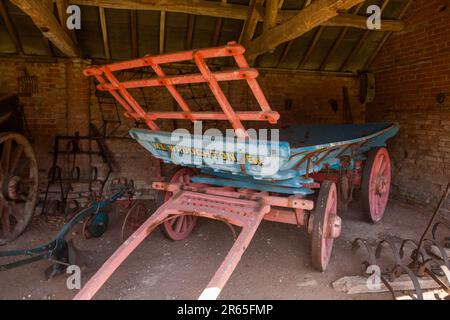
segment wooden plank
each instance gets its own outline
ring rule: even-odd
[[[11,2],[17,6],[30,17],[46,38],[48,38],[64,55],[71,57],[76,57],[80,56],[80,52],[69,35],[65,31],[61,26],[51,10],[41,1],[37,0],[11,0]]]
[[[162,54],[165,52],[165,33],[166,27],[165,29],[166,23],[166,13],[165,11],[161,11],[160,16],[160,22],[159,41],[159,53]]]
[[[334,55],[341,44],[346,35],[349,30],[349,27],[344,27],[340,32],[332,47],[328,52],[321,64],[319,68],[321,71],[325,68],[328,63],[330,59]],[[357,15],[364,3],[360,3],[352,12]]]
[[[135,10],[131,10],[130,13],[130,30],[131,46],[132,58],[137,58],[139,55],[138,39],[137,22],[137,11]]]
[[[287,41],[295,39],[325,22],[338,15],[339,11],[346,10],[364,1],[362,0],[316,0],[309,6],[290,19],[265,33],[250,43],[247,54],[250,58],[254,58],[278,46],[278,45]]]
[[[0,13],[4,22],[9,35],[11,39],[14,43],[16,50],[19,55],[23,55],[24,53],[23,48],[16,30],[12,22],[6,6],[4,2],[4,0],[0,0]]]
[[[350,294],[376,293],[389,292],[388,288],[381,282],[379,289],[369,289],[367,285],[367,278],[362,276],[348,276],[337,280],[332,284],[334,289],[339,292]],[[410,278],[406,275],[402,275],[393,282],[389,282],[394,291],[411,291],[415,290],[412,282]],[[423,277],[418,279],[422,289],[433,289],[440,288],[439,284],[429,277]],[[444,277],[440,280],[448,284]]]
[[[99,10],[100,23],[101,27],[103,41],[104,51],[106,59],[111,60],[111,51],[109,43],[109,38],[107,24],[106,14],[105,9],[100,7]]]
[[[278,0],[266,0],[265,9],[264,31],[265,32],[271,29],[277,25],[277,18],[279,5]]]

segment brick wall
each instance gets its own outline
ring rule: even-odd
[[[406,29],[400,33],[396,33],[389,39],[372,66],[376,74],[377,86],[377,95],[375,101],[367,107],[367,117],[369,121],[378,120],[387,120],[400,122],[402,128],[398,136],[392,141],[391,150],[394,162],[394,184],[399,194],[414,201],[424,203],[435,203],[441,196],[446,186],[450,181],[450,11],[450,4],[448,0],[416,0],[405,17]]]
[[[38,94],[30,98],[20,98],[25,110],[26,117],[34,139],[34,146],[38,159],[42,187],[46,185],[47,173],[52,160],[51,153],[54,135],[73,135],[77,130],[82,135],[88,133],[88,125],[90,121],[100,127],[100,112],[94,86],[82,75],[82,70],[91,62],[82,60],[65,60],[49,62],[30,62],[28,59],[0,59],[0,94],[5,93],[17,92],[17,78],[21,75],[23,68],[27,68],[29,74],[38,76],[39,90]],[[358,93],[357,81],[351,77],[274,72],[263,71],[260,76],[259,81],[272,107],[282,114],[281,126],[297,123],[341,123],[343,119],[343,99],[342,86],[349,88],[353,117],[356,122],[363,122],[365,118],[365,108],[359,104],[357,97]],[[117,169],[114,177],[127,177],[135,180],[138,187],[146,189],[156,176],[155,160],[134,141],[112,140],[107,142]],[[236,82],[220,84],[233,106],[240,110],[256,110],[255,101],[247,89],[246,83]],[[183,95],[194,109],[210,110],[217,107],[211,98],[205,97],[205,88],[197,86],[179,88]],[[173,100],[167,90],[159,88],[150,88],[145,90],[147,103],[151,108],[174,111]],[[126,135],[128,129],[135,125],[122,117],[124,124],[117,133]],[[333,111],[329,103],[332,98],[338,102],[338,112]],[[172,122],[166,122],[161,126],[168,131],[173,127]],[[142,92],[136,91],[135,95],[143,105]],[[181,68],[165,70],[169,73],[179,73]],[[179,120],[177,126],[185,126],[190,124]],[[133,76],[126,73],[123,78]],[[187,69],[181,72],[193,72]],[[195,103],[192,96],[196,96]]]

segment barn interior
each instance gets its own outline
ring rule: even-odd
[[[2,256],[1,251],[35,247],[52,239],[71,218],[97,201],[113,193],[117,185],[133,185],[133,194],[122,194],[121,200],[104,209],[107,231],[98,234],[89,228],[96,214],[74,224],[65,239],[70,243],[70,255],[79,257],[83,286],[138,227],[162,205],[158,202],[161,192],[152,187],[169,175],[174,166],[158,160],[129,135],[131,129],[148,129],[146,123],[129,116],[111,93],[98,87],[98,81],[82,73],[87,69],[114,63],[205,48],[243,45],[250,68],[258,71],[258,82],[272,110],[280,114],[278,123],[242,121],[246,127],[285,129],[293,125],[362,125],[375,122],[398,124],[401,130],[386,142],[390,157],[390,184],[389,201],[382,221],[372,224],[364,207],[364,196],[359,187],[351,188],[352,202],[337,211],[343,223],[340,237],[336,238],[326,272],[316,271],[311,260],[311,238],[307,230],[292,225],[263,221],[220,295],[220,299],[449,299],[450,220],[448,199],[450,174],[450,0],[85,0],[0,0],[0,136],[2,184],[0,221],[0,299],[73,299],[79,291],[67,287],[66,267],[71,264],[62,257],[45,257],[32,264],[15,267],[16,257]],[[171,241],[161,232],[156,232],[146,239],[115,272],[95,297],[101,299],[194,299],[200,295],[225,258],[237,237],[222,221],[200,219],[190,237],[181,241]],[[17,234],[11,230],[9,216],[14,216],[17,200],[11,198],[11,190],[20,184],[12,178],[16,154],[29,156],[29,173],[35,181],[31,188],[36,198],[22,209],[30,218]],[[144,111],[174,112],[181,109],[172,92],[163,87],[155,86],[128,90]],[[183,84],[175,87],[194,112],[219,112],[222,106],[205,83]],[[245,81],[222,81],[219,86],[235,111],[246,112],[259,110],[260,106]],[[404,272],[410,253],[422,238],[426,239],[423,250],[434,251],[433,262],[442,265],[442,270],[425,266],[420,275]],[[360,267],[371,265],[376,254],[383,272],[400,273],[393,281],[395,288],[372,289],[365,286],[368,273]],[[200,72],[192,60],[164,64],[164,77],[178,77]],[[116,73],[118,81],[137,81],[156,75],[145,68],[124,70]],[[157,120],[160,130],[193,129],[192,121],[179,119]],[[212,72],[226,72],[235,67],[233,59],[225,56],[208,65]],[[230,122],[213,119],[204,122],[204,128],[232,128]],[[381,17],[379,29],[370,18],[378,13]],[[130,212],[136,216],[130,233]],[[18,147],[11,152],[11,138]],[[26,222],[18,219],[15,226]]]

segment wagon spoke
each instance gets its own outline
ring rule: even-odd
[[[178,234],[181,230],[182,224],[183,224],[184,218],[183,216],[180,216],[177,220],[175,228],[175,230]]]
[[[23,154],[24,148],[22,145],[19,145],[16,149],[14,153],[14,155],[10,170],[11,175],[13,175],[15,172]]]
[[[6,236],[10,235],[11,230],[10,219],[8,209],[6,205],[6,208],[3,201],[1,201],[0,208],[1,219],[2,225],[3,235]]]
[[[383,176],[385,175],[385,172],[387,168],[387,162],[384,158],[383,161],[380,167],[380,169],[379,174]]]
[[[12,141],[9,139],[4,142],[2,154],[1,159],[1,165],[3,169],[4,175],[6,176],[9,171],[9,166],[11,150]]]

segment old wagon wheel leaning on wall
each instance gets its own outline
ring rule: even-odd
[[[1,184],[0,203],[0,245],[3,245],[17,238],[23,232],[30,221],[34,211],[38,196],[38,170],[36,158],[32,147],[28,140],[22,135],[17,133],[6,132],[0,134],[0,180]]]
[[[179,216],[165,222],[162,226],[162,230],[165,235],[170,239],[176,241],[180,241],[185,239],[191,234],[195,227],[197,223],[198,217],[185,215],[183,216]],[[166,176],[165,182],[172,183],[188,183],[191,177],[197,173],[193,169],[187,168],[182,168],[178,167],[169,172]],[[159,192],[158,194],[157,203],[158,207],[169,200],[173,194],[170,192]]]
[[[374,223],[378,222],[383,218],[389,197],[391,180],[391,165],[389,153],[386,148],[377,148],[370,151],[364,167],[362,185],[363,200],[365,208],[370,214],[371,219]]]

